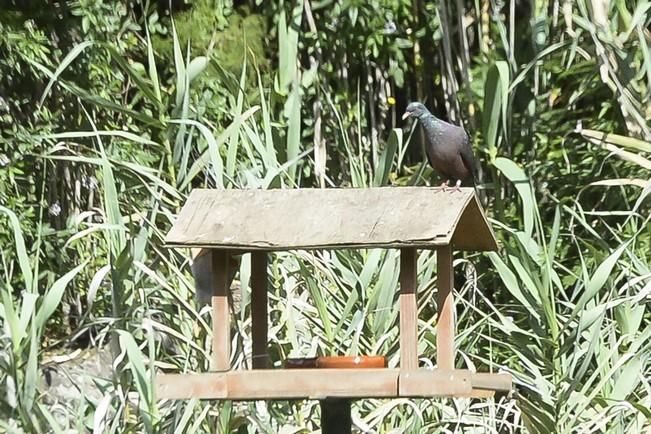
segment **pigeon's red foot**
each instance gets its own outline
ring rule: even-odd
[[[455,182],[455,187],[451,190],[454,191],[461,192],[461,187],[460,189],[461,184],[461,180],[457,180],[456,184]]]
[[[441,183],[440,187],[444,192],[447,191],[447,187],[449,186],[449,180],[444,181],[446,182]]]

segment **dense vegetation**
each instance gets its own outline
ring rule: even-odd
[[[648,196],[651,191],[651,3],[642,0],[506,1],[339,0],[279,2],[207,0],[112,1],[100,0],[3,0],[0,12],[0,244],[0,430],[7,432],[310,432],[318,428],[318,406],[315,402],[206,405],[195,401],[157,403],[150,380],[156,371],[206,371],[207,310],[195,310],[188,252],[163,249],[162,239],[191,188],[201,186],[220,188],[274,188],[435,184],[438,180],[424,162],[419,133],[399,119],[408,101],[423,100],[438,116],[467,126],[482,166],[480,191],[501,244],[499,253],[459,256],[455,262],[459,328],[457,367],[514,373],[518,389],[517,400],[359,401],[354,408],[354,424],[363,432],[593,432],[636,433],[651,428],[651,231]],[[386,353],[393,367],[397,362],[397,251],[284,253],[273,256],[270,309],[276,321],[270,331],[273,361],[300,355],[343,353]],[[88,380],[100,394],[80,394],[78,401],[59,398],[48,389],[47,373],[62,359],[110,347],[112,363],[105,377]],[[419,253],[422,355],[426,359],[435,355],[435,309],[433,305],[435,254]],[[248,258],[244,256],[237,280],[241,288],[237,346],[250,347],[248,312]]]

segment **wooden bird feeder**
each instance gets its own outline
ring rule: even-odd
[[[286,400],[295,399],[320,399],[323,412],[340,410],[341,403],[354,398],[439,397],[466,397],[483,398],[512,391],[512,379],[509,373],[477,373],[455,368],[455,314],[453,292],[453,249],[482,251],[497,249],[495,237],[472,188],[453,191],[422,187],[388,187],[364,189],[217,190],[196,189],[192,192],[166,239],[167,246],[209,249],[212,254],[214,294],[212,300],[212,373],[159,375],[156,381],[158,399]],[[274,251],[350,248],[400,248],[399,342],[400,360],[399,368],[349,369],[268,369],[267,342],[267,256]],[[252,370],[231,370],[231,330],[229,318],[229,255],[251,253]],[[437,252],[438,305],[436,369],[421,369],[418,365],[417,249],[431,249]],[[327,402],[334,403],[333,410],[323,406]]]

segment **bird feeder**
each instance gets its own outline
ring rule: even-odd
[[[197,189],[192,192],[166,239],[167,246],[209,249],[212,255],[213,292],[212,303],[212,371],[207,373],[158,375],[156,382],[158,399],[280,400],[321,399],[323,412],[331,411],[323,403],[334,403],[332,409],[351,399],[367,398],[430,397],[463,397],[484,398],[511,391],[512,379],[509,373],[480,373],[455,368],[455,314],[453,290],[453,250],[497,250],[495,237],[472,187],[445,191],[439,188],[413,187],[385,187],[364,189],[219,190]],[[362,369],[269,369],[267,350],[267,263],[269,253],[277,251],[334,249],[400,248],[399,341],[399,367]],[[231,335],[229,297],[229,255],[251,253],[252,370],[235,370],[231,369]],[[436,369],[418,368],[417,249],[437,250],[438,317],[436,327]]]

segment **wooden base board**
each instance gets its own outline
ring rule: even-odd
[[[447,397],[467,397],[484,398],[493,396],[495,392],[510,393],[512,386],[511,374],[497,374],[475,373],[465,370],[418,370],[402,371],[398,369],[296,369],[266,370],[257,370],[231,371],[194,374],[171,374],[156,376],[156,390],[158,399],[189,399],[272,400],[342,398]]]

